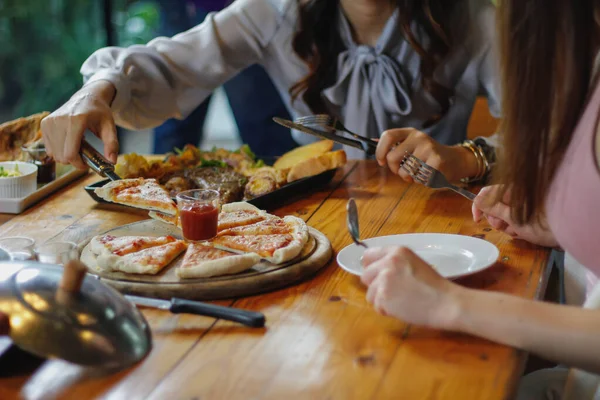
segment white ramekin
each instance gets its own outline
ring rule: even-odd
[[[9,161],[5,162],[0,162],[0,165],[6,169],[10,170],[14,170],[17,164],[21,175],[22,176],[12,177],[0,177],[0,198],[21,198],[26,197],[37,190],[37,166],[31,163],[15,161]]]

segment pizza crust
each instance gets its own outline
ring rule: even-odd
[[[267,258],[268,261],[277,264],[281,264],[290,260],[298,256],[308,241],[308,228],[305,222],[300,218],[293,216],[285,216],[283,219],[287,225],[291,226],[292,230],[291,234],[294,238],[290,244],[283,248],[276,250],[271,258]]]
[[[181,228],[181,225],[180,221],[179,216],[176,216],[165,214],[161,212],[154,211],[150,211],[148,214],[150,218],[156,220],[173,225],[177,226],[177,227]]]
[[[265,214],[265,211],[262,210],[251,204],[247,202],[235,202],[231,203],[223,204],[221,208],[221,212],[225,212],[225,213],[229,212],[242,211],[256,211],[256,212],[261,214]]]

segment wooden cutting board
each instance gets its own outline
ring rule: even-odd
[[[169,299],[175,297],[193,300],[212,300],[247,296],[278,289],[301,281],[313,275],[328,263],[332,255],[331,245],[327,237],[315,229],[309,227],[309,240],[299,256],[287,263],[278,266],[264,261],[256,265],[249,270],[238,274],[196,279],[179,279],[174,271],[182,261],[182,255],[157,275],[142,275],[103,271],[96,266],[95,255],[90,251],[89,240],[80,244],[81,259],[88,267],[90,273],[97,276],[104,282],[123,293],[149,297]],[[154,220],[145,220],[116,228],[103,233],[118,236],[159,236],[170,235],[182,239],[181,230],[173,225]]]

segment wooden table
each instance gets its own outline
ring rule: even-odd
[[[272,293],[218,303],[264,312],[267,318],[267,328],[263,330],[248,329],[235,324],[198,316],[176,315],[154,310],[143,310],[153,330],[154,347],[150,355],[136,367],[115,375],[99,377],[60,361],[47,361],[31,374],[0,379],[0,398],[47,398],[51,396],[72,399],[98,398],[109,399],[418,399],[502,399],[510,397],[521,374],[526,357],[523,352],[469,336],[421,328],[376,314],[365,300],[365,290],[358,278],[340,270],[333,258],[329,265],[311,280]],[[279,215],[296,214],[328,236],[336,253],[351,242],[345,223],[345,203],[350,196],[358,201],[362,237],[413,232],[446,232],[480,237],[498,245],[502,260],[492,269],[460,281],[467,286],[509,293],[528,298],[540,298],[546,287],[548,252],[491,230],[486,224],[473,224],[470,212],[471,203],[451,192],[435,191],[416,185],[409,185],[370,162],[349,162],[330,185],[275,211]],[[19,216],[1,216],[0,236],[27,235],[39,241],[54,239],[80,241],[114,227],[147,218],[144,213],[126,212],[118,206],[99,206],[81,188],[99,179],[90,175]]]

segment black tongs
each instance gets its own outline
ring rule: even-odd
[[[318,137],[322,139],[331,140],[337,143],[350,146],[362,150],[369,155],[375,154],[377,143],[370,139],[364,140],[357,140],[338,135],[334,133],[310,128],[305,126],[282,118],[274,117],[273,120],[277,123],[288,128],[293,129]]]

